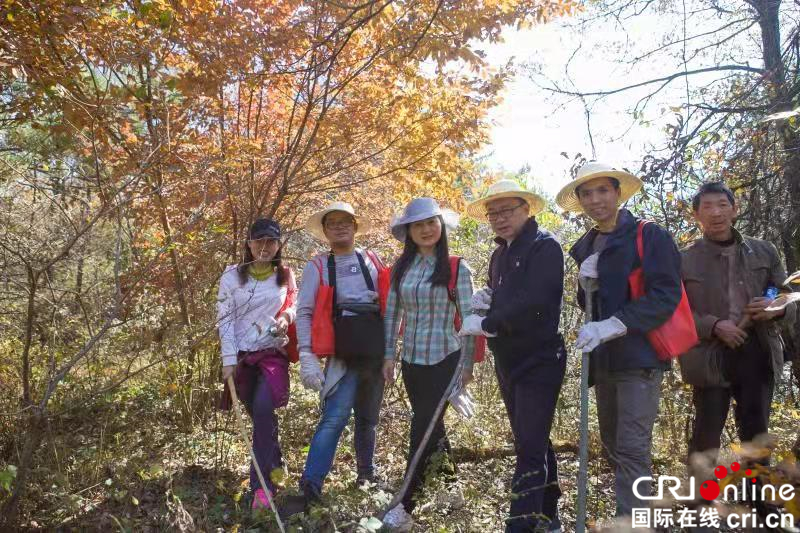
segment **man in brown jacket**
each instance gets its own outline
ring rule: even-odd
[[[794,321],[796,310],[794,303],[779,311],[766,311],[771,299],[784,282],[786,275],[775,247],[769,242],[741,235],[733,226],[737,213],[734,195],[723,182],[713,182],[702,185],[693,199],[694,215],[704,235],[682,252],[682,276],[694,316],[700,343],[679,359],[683,380],[693,386],[693,401],[696,413],[689,454],[719,449],[721,434],[727,417],[731,398],[736,400],[735,417],[741,442],[749,442],[759,435],[767,433],[771,402],[775,380],[780,377],[784,360],[784,347],[780,332],[780,321]]]

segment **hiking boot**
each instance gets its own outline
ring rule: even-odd
[[[320,492],[309,484],[304,484],[302,487],[304,501],[305,503],[305,507],[306,513],[310,507],[318,505],[322,505],[322,501]]]
[[[365,490],[371,487],[385,488],[385,480],[379,475],[374,471],[370,473],[359,473],[355,482],[355,485],[358,489]]]
[[[294,515],[303,514],[306,509],[306,499],[304,495],[300,494],[296,494],[292,495],[287,495],[282,499],[281,506],[279,509],[279,513],[282,519],[285,519]]]

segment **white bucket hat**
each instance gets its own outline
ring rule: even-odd
[[[371,224],[369,220],[357,216],[351,204],[344,202],[333,202],[324,209],[313,214],[307,221],[305,226],[307,231],[320,241],[327,242],[328,240],[324,233],[322,221],[325,216],[332,212],[339,211],[347,213],[355,219],[357,226],[356,235],[362,235],[368,232],[371,228]]]
[[[514,180],[499,180],[491,185],[482,197],[470,203],[466,209],[468,215],[476,220],[486,221],[485,206],[487,202],[503,198],[519,198],[525,201],[530,207],[530,215],[534,216],[543,211],[546,205],[546,201],[539,195],[535,193],[524,189]]]
[[[409,224],[437,216],[441,216],[444,221],[445,227],[449,230],[453,230],[458,227],[459,219],[458,214],[451,210],[447,209],[442,209],[434,198],[423,197],[417,198],[408,203],[402,214],[395,216],[390,224],[392,235],[401,242],[405,242]]]
[[[617,179],[621,187],[620,204],[623,204],[640,190],[644,184],[639,178],[625,171],[616,168],[609,164],[598,162],[590,162],[585,164],[578,170],[576,178],[560,190],[556,197],[556,203],[567,211],[579,213],[584,212],[577,197],[576,190],[580,185],[597,178],[605,177]]]

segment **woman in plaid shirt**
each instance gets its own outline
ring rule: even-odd
[[[458,366],[461,349],[473,354],[475,337],[459,337],[454,327],[454,318],[458,307],[463,317],[470,314],[473,289],[470,269],[463,261],[459,262],[454,302],[447,292],[451,274],[446,226],[455,227],[458,218],[455,213],[441,209],[436,201],[430,198],[418,198],[408,204],[402,216],[392,223],[392,235],[405,244],[404,251],[394,266],[384,322],[386,343],[384,377],[387,382],[393,382],[397,355],[396,345],[401,324],[403,324],[401,362],[403,380],[412,408],[409,460],[413,457]],[[451,453],[445,429],[443,411],[436,423],[401,504],[389,511],[383,521],[388,525],[401,530],[410,527],[415,494],[420,489],[427,464],[435,452]],[[462,381],[465,386],[472,379],[472,358],[468,357],[464,367]]]

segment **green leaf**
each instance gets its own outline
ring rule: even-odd
[[[6,491],[11,491],[11,485],[17,474],[17,469],[16,465],[8,464],[4,470],[0,471],[0,486]]]
[[[371,532],[375,532],[379,530],[384,524],[377,518],[373,516],[368,518],[362,518],[359,523],[359,526],[367,531]]]

